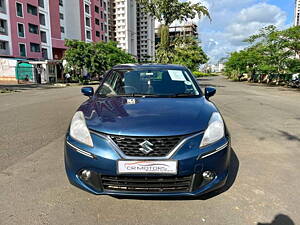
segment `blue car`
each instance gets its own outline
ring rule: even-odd
[[[203,93],[194,77],[186,67],[175,65],[145,64],[125,64],[115,66],[107,73],[99,87],[95,90],[91,87],[82,87],[82,93],[90,98],[79,107],[73,117],[65,139],[65,168],[70,183],[82,189],[95,194],[99,194],[135,196],[197,196],[221,188],[226,182],[228,175],[231,151],[230,142],[230,136],[220,113],[216,107],[209,99],[216,91],[213,87],[207,87]]]

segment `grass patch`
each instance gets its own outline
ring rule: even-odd
[[[194,76],[198,78],[203,77],[218,76],[218,74],[216,73],[206,73],[198,71],[194,71],[193,74]]]
[[[5,89],[0,89],[0,93],[6,93],[17,92],[15,91],[10,89],[4,88]]]

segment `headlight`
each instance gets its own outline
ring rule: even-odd
[[[200,145],[200,147],[203,147],[213,143],[219,140],[223,137],[224,137],[224,124],[223,120],[221,116],[218,112],[214,112],[211,117],[209,121],[208,128],[206,129]]]
[[[74,115],[71,122],[70,129],[70,136],[78,141],[87,145],[91,147],[93,147],[93,144],[92,139],[90,135],[90,133],[86,125],[86,124],[83,112],[79,111],[77,111]]]

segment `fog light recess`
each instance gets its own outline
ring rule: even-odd
[[[210,181],[214,179],[215,177],[215,173],[211,171],[205,171],[205,173],[204,171],[202,175],[203,177],[206,181]]]
[[[80,175],[80,177],[81,179],[86,181],[90,179],[91,177],[91,171],[89,170],[83,170]]]

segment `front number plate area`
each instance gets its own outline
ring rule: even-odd
[[[139,161],[123,160],[119,160],[117,163],[117,170],[118,174],[177,174],[177,164],[178,164],[176,160],[158,161]]]

